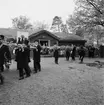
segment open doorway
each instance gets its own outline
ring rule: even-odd
[[[40,45],[43,46],[48,46],[48,41],[46,41],[40,40]]]

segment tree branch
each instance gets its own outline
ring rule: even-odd
[[[86,0],[89,4],[93,6],[100,14],[103,14],[100,9],[96,6],[97,5],[88,0]]]

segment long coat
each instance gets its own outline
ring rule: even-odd
[[[71,49],[69,47],[65,49],[65,52],[66,56],[70,56]]]
[[[17,63],[18,68],[23,68],[28,66],[29,58],[28,54],[29,54],[30,49],[27,47],[25,47],[23,52],[22,49],[17,49],[16,52],[16,59],[15,60]]]
[[[80,56],[85,56],[85,49],[82,47],[81,47],[78,52]]]
[[[56,59],[57,58],[59,57],[59,50],[57,49],[55,49],[53,55]]]
[[[76,53],[76,47],[74,46],[72,50],[72,52],[71,56],[74,57]]]
[[[40,62],[40,58],[41,46],[39,44],[37,47],[33,49],[33,60],[37,62]]]
[[[11,54],[9,50],[9,47],[6,45],[2,45],[0,49],[0,65],[4,64],[5,60],[5,59],[9,61],[10,59],[11,61]]]

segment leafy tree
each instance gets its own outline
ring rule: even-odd
[[[6,40],[7,42],[11,42],[16,43],[16,39],[14,38],[7,38]]]
[[[20,29],[28,30],[28,29],[32,28],[32,24],[29,22],[29,18],[28,18],[25,16],[18,16],[20,17],[16,17],[12,19],[13,28]]]
[[[56,15],[53,19],[52,26],[51,25],[51,30],[55,31],[56,32],[60,32],[61,30],[62,18],[57,16]]]
[[[68,21],[67,19],[67,23],[68,25],[70,30],[73,31],[74,31],[78,30],[79,26],[84,32],[86,32],[90,34],[95,34],[95,33],[99,34],[99,36],[102,36],[102,32],[104,31],[101,31],[102,30],[104,30],[104,0],[74,0],[77,2],[75,2],[77,6],[75,10],[73,15],[70,15]],[[100,26],[100,30],[100,31],[101,32],[97,33],[98,29],[95,27],[97,27]]]
[[[36,22],[35,22],[33,26],[33,30],[36,29],[41,30],[45,30],[49,29],[49,25],[47,23],[39,21],[38,21]]]
[[[61,24],[61,32],[68,33],[68,28],[66,24]]]
[[[83,37],[84,33],[84,29],[80,27],[77,27],[76,31],[75,32],[76,35]]]
[[[52,27],[51,25],[51,30],[53,30],[55,32],[63,32],[68,33],[68,29],[66,24],[64,24],[61,17],[56,16],[53,18]]]

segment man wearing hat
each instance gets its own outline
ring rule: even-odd
[[[1,73],[2,72],[4,71],[4,65],[3,67],[5,60],[5,56],[7,61],[8,59],[8,62],[11,61],[11,55],[9,49],[9,47],[3,43],[4,41],[4,35],[0,35],[0,78],[2,85],[3,83],[3,77]]]

